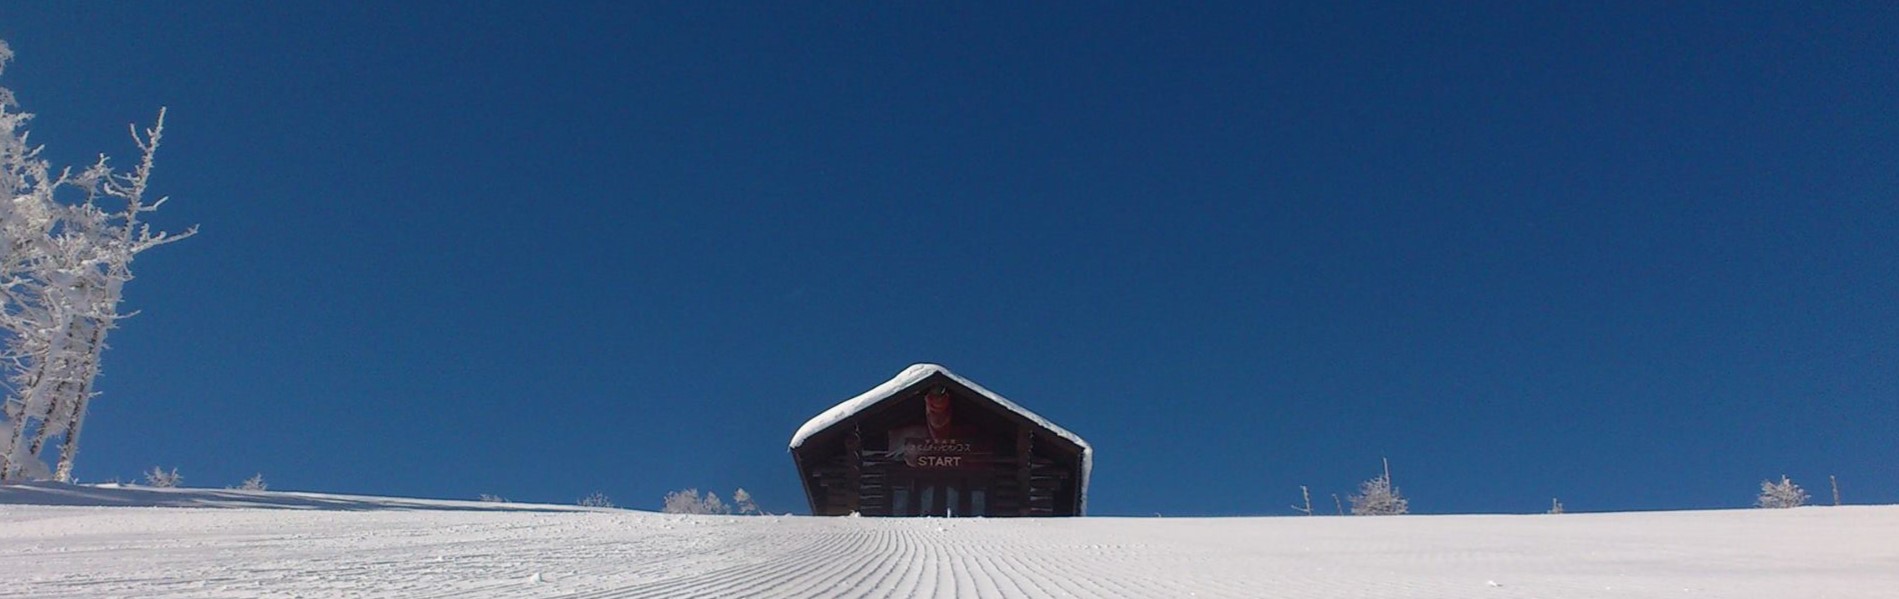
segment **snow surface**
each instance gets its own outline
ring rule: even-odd
[[[1086,513],[1087,491],[1093,464],[1093,450],[1091,445],[1077,435],[970,380],[960,376],[937,364],[919,363],[910,366],[891,379],[857,396],[847,400],[823,412],[809,420],[796,431],[789,443],[789,449],[800,448],[810,437],[892,397],[929,376],[940,373],[1012,412],[1080,447],[1082,451],[1082,469],[1078,482],[1082,512]]]
[[[1899,506],[1808,507],[1798,509],[1544,515],[1210,518],[923,519],[691,516],[554,506],[256,492],[0,485],[0,597],[237,597],[282,596],[419,597],[1441,597],[1474,598],[1659,597],[1893,597],[1899,592]],[[131,506],[244,505],[217,509]],[[49,499],[63,505],[20,505]]]

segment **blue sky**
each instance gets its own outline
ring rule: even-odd
[[[0,5],[0,34],[18,55],[0,79],[35,114],[34,137],[56,163],[85,164],[96,151],[131,158],[124,125],[171,110],[155,186],[173,197],[158,222],[203,233],[142,257],[126,301],[142,313],[114,333],[77,473],[83,479],[131,478],[150,465],[177,466],[190,485],[227,486],[260,471],[280,489],[567,502],[595,490],[651,510],[668,489],[747,487],[768,510],[804,511],[785,441],[804,420],[920,361],[940,362],[1087,437],[1099,452],[1090,509],[1099,514],[1285,514],[1302,486],[1343,496],[1387,457],[1418,512],[1534,512],[1558,496],[1574,511],[1746,506],[1761,479],[1787,473],[1819,495],[1836,474],[1849,502],[1899,503],[1899,70],[1899,10],[1889,3],[1309,4],[1276,7],[929,3],[787,5],[616,3],[83,3]]]

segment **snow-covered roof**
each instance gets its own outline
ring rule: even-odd
[[[1088,483],[1091,476],[1093,456],[1092,446],[1075,434],[968,379],[962,377],[937,364],[919,363],[905,369],[891,379],[859,395],[845,401],[817,415],[800,427],[790,440],[789,448],[794,450],[799,448],[811,437],[898,394],[930,376],[940,373],[989,400],[995,404],[1080,447],[1082,464],[1078,484],[1081,513],[1085,513]]]
[[[937,364],[919,363],[908,367],[893,378],[861,394],[837,405],[809,420],[795,433],[790,442],[791,449],[801,447],[810,437],[887,399],[932,375],[941,373],[998,405],[1079,446],[1086,452],[1091,452],[1091,446],[1078,436],[968,379],[962,377]]]

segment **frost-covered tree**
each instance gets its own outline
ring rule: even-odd
[[[152,128],[131,131],[142,157],[130,172],[117,172],[104,156],[76,175],[66,168],[54,173],[23,130],[31,115],[20,111],[12,91],[0,87],[0,255],[0,334],[5,340],[0,362],[9,388],[0,412],[7,425],[0,437],[0,481],[49,478],[70,482],[84,420],[92,397],[107,333],[130,314],[120,313],[123,285],[132,279],[130,266],[137,253],[195,234],[195,228],[178,235],[152,231],[141,217],[160,208],[165,200],[147,201],[146,193],[163,128],[164,110]],[[11,51],[0,41],[0,69],[11,59]],[[45,458],[56,447],[58,458],[50,469]]]
[[[41,302],[40,283],[35,275],[42,273],[51,259],[53,232],[58,216],[53,191],[65,184],[66,174],[50,175],[48,164],[39,158],[39,149],[29,144],[25,126],[32,115],[20,111],[12,91],[0,86],[0,201],[0,255],[0,329],[6,336],[4,364],[12,387],[0,410],[8,425],[0,440],[0,481],[18,478],[45,478],[48,474],[42,462],[25,463],[29,427],[47,410],[45,397],[22,392],[21,383],[36,383],[57,330]],[[12,57],[10,49],[0,41],[0,74]]]
[[[607,495],[602,492],[596,491],[587,496],[582,498],[577,501],[577,505],[585,507],[610,508],[616,507]]]
[[[707,492],[702,497],[696,487],[683,490],[671,492],[665,496],[662,511],[666,513],[681,514],[730,514],[731,510],[715,493]]]
[[[175,467],[168,471],[156,466],[144,473],[145,485],[158,488],[171,488],[176,487],[184,480]]]
[[[759,509],[749,493],[741,487],[736,490],[733,494],[733,507],[735,512],[740,515],[758,515],[763,513]]]
[[[1807,493],[1784,475],[1778,483],[1768,480],[1762,480],[1760,493],[1757,499],[1757,507],[1764,508],[1788,508],[1799,507],[1805,504],[1809,497]]]
[[[666,494],[663,499],[662,513],[699,513],[699,507],[701,499],[698,491],[695,487],[683,490],[673,491]]]
[[[264,491],[268,490],[268,485],[261,473],[257,473],[240,484],[236,489],[250,491]]]
[[[1399,515],[1408,513],[1408,502],[1391,482],[1388,458],[1384,462],[1384,473],[1379,476],[1360,484],[1359,493],[1350,497],[1352,515]]]

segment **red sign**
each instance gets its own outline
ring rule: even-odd
[[[924,421],[920,424],[890,430],[891,447],[903,460],[907,466],[917,468],[946,469],[980,466],[981,457],[989,453],[988,448],[971,441],[965,435],[978,432],[955,425],[952,397],[944,387],[937,386],[924,394]]]

